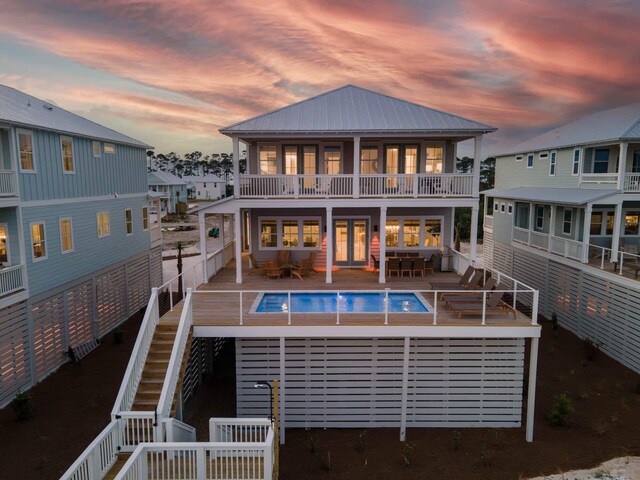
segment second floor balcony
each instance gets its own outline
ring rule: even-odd
[[[282,174],[270,175],[257,174],[241,175],[239,179],[239,198],[246,198],[404,198],[447,197],[473,197],[473,174],[443,173],[441,174],[375,174],[355,175],[351,174],[331,175],[306,174],[302,175],[286,175]]]

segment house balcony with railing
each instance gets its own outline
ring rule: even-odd
[[[584,148],[580,180],[580,185],[584,188],[597,188],[621,190],[625,193],[640,193],[640,144],[622,143],[618,145],[607,145]],[[578,159],[578,149],[574,154]]]

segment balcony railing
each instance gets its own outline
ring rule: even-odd
[[[362,175],[254,175],[240,176],[240,198],[342,198],[355,197],[354,193],[363,198],[380,197],[468,197],[473,195],[473,175],[469,174],[384,174]],[[360,186],[354,190],[355,184]]]
[[[581,183],[592,184],[606,184],[615,185],[617,184],[618,174],[616,173],[582,173]]]
[[[0,269],[0,296],[4,296],[23,289],[24,288],[23,265],[19,265]]]
[[[5,197],[10,197],[17,196],[16,178],[16,174],[12,171],[0,170],[0,198]]]
[[[584,243],[573,240],[555,236],[518,227],[513,227],[513,233],[512,237],[513,241],[519,243],[546,251],[579,261],[583,261],[584,247]]]
[[[624,191],[632,193],[636,192],[640,192],[640,173],[625,173],[624,181],[623,186]]]

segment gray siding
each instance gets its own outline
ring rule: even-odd
[[[523,161],[516,161],[514,155],[496,158],[496,174],[495,187],[497,191],[520,187],[562,187],[579,188],[579,176],[572,176],[573,148],[557,150],[556,176],[549,176],[549,159],[539,159],[539,152],[534,153],[534,168],[527,168],[527,154],[523,155]]]
[[[60,199],[134,193],[142,193],[147,191],[146,153],[144,148],[138,148],[115,143],[116,154],[101,153],[101,158],[93,158],[91,139],[73,137],[73,143],[75,174],[64,174],[63,169],[60,134],[37,130],[31,130],[33,133],[35,173],[18,173],[20,192],[22,201]]]
[[[82,276],[101,269],[149,249],[150,241],[149,231],[142,231],[142,207],[147,205],[146,197],[137,197],[97,202],[79,203],[23,208],[23,226],[25,234],[25,249],[30,295],[35,295]],[[32,256],[30,223],[45,221],[47,258],[33,262]],[[70,217],[72,221],[74,246],[74,252],[62,254],[59,224],[59,218]],[[110,236],[98,238],[97,225],[97,212],[108,211],[110,215]],[[125,208],[131,208],[133,221],[133,234],[128,237],[125,233]]]

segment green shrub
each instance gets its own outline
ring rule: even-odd
[[[551,412],[549,417],[552,425],[559,426],[569,426],[569,417],[573,409],[571,402],[566,394],[561,394],[556,397],[556,402]]]
[[[34,410],[33,402],[32,398],[30,394],[26,392],[18,392],[10,404],[16,415],[17,420],[23,422],[27,420],[32,417]]]

